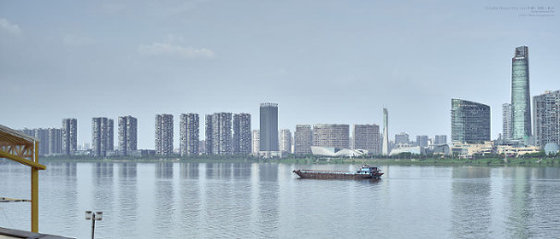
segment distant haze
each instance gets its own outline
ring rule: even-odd
[[[138,148],[154,148],[154,116],[159,113],[173,113],[175,122],[175,147],[179,147],[178,114],[193,112],[201,115],[201,139],[204,139],[204,115],[216,112],[246,112],[252,114],[252,129],[259,129],[259,103],[270,102],[279,103],[279,127],[294,130],[296,124],[335,123],[356,124],[373,123],[382,126],[382,108],[388,108],[391,140],[398,132],[408,132],[413,140],[418,135],[450,134],[450,98],[458,98],[490,105],[492,112],[492,139],[502,131],[501,105],[511,100],[511,60],[516,46],[527,45],[529,50],[531,96],[560,88],[558,69],[560,65],[560,1],[514,1],[508,0],[484,1],[304,1],[244,1],[184,0],[154,1],[107,0],[101,1],[0,1],[0,81],[2,85],[0,123],[14,129],[60,127],[62,118],[78,118],[78,143],[91,142],[91,118],[100,116],[114,118],[128,114],[138,118]],[[535,14],[530,7],[546,10]]]

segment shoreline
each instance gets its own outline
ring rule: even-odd
[[[496,167],[519,166],[542,167],[560,167],[560,157],[550,158],[545,157],[539,158],[483,158],[477,159],[425,158],[418,159],[378,158],[294,158],[272,159],[266,159],[246,157],[238,157],[232,156],[230,157],[194,157],[190,158],[172,157],[165,158],[151,157],[143,157],[139,158],[129,157],[107,157],[103,158],[79,157],[74,158],[64,157],[46,157],[40,158],[40,162],[60,162],[64,163],[73,162],[116,163],[147,163],[170,162],[193,163],[272,163],[295,164],[305,165],[320,164],[363,164],[384,166],[389,165],[416,166],[489,166]]]

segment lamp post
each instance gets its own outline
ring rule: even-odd
[[[87,220],[91,220],[92,222],[92,233],[91,238],[94,239],[95,221],[98,220],[102,220],[103,212],[99,211],[95,212],[90,211],[86,211],[85,214],[85,219]]]

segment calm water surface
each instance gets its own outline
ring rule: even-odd
[[[242,163],[46,163],[48,169],[40,173],[40,232],[82,238],[90,238],[91,222],[84,219],[84,210],[104,211],[103,220],[96,223],[96,238],[301,238],[340,238],[359,237],[372,238],[381,235],[385,238],[558,238],[560,234],[560,168],[498,167],[444,167],[388,166],[382,167],[386,174],[381,181],[299,180],[291,171],[297,168],[356,170],[358,165],[302,165]],[[30,198],[30,173],[28,168],[0,160],[0,196],[19,198]],[[0,203],[0,227],[29,230],[29,203]]]

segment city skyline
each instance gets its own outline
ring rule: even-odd
[[[388,108],[392,114],[388,132],[408,132],[412,138],[418,135],[452,135],[449,123],[449,99],[458,98],[483,102],[492,108],[491,138],[495,139],[502,130],[501,104],[511,101],[512,49],[524,45],[531,48],[530,97],[560,88],[555,70],[560,63],[560,51],[555,44],[560,38],[560,28],[556,17],[523,16],[521,10],[492,10],[493,6],[519,7],[527,4],[507,1],[475,1],[451,4],[445,1],[392,3],[347,3],[315,4],[311,2],[259,3],[239,2],[233,3],[210,1],[185,3],[172,1],[149,4],[139,0],[132,5],[117,1],[112,4],[38,2],[33,10],[21,2],[2,2],[0,10],[0,80],[6,84],[6,93],[0,96],[2,102],[12,102],[16,98],[23,99],[6,107],[12,114],[4,116],[1,123],[13,128],[59,128],[61,118],[74,118],[78,119],[77,140],[80,145],[91,140],[90,118],[100,116],[116,119],[122,115],[132,115],[138,119],[138,148],[153,148],[154,115],[163,112],[177,116],[186,112],[197,112],[200,116],[216,112],[245,112],[257,116],[259,102],[277,102],[281,108],[277,127],[294,131],[297,124],[382,124],[382,108]],[[231,14],[231,9],[242,8],[246,17],[240,18]],[[253,117],[250,125],[259,125],[258,118]],[[175,142],[179,142],[179,130],[175,129]],[[203,126],[199,135],[205,135]]]

